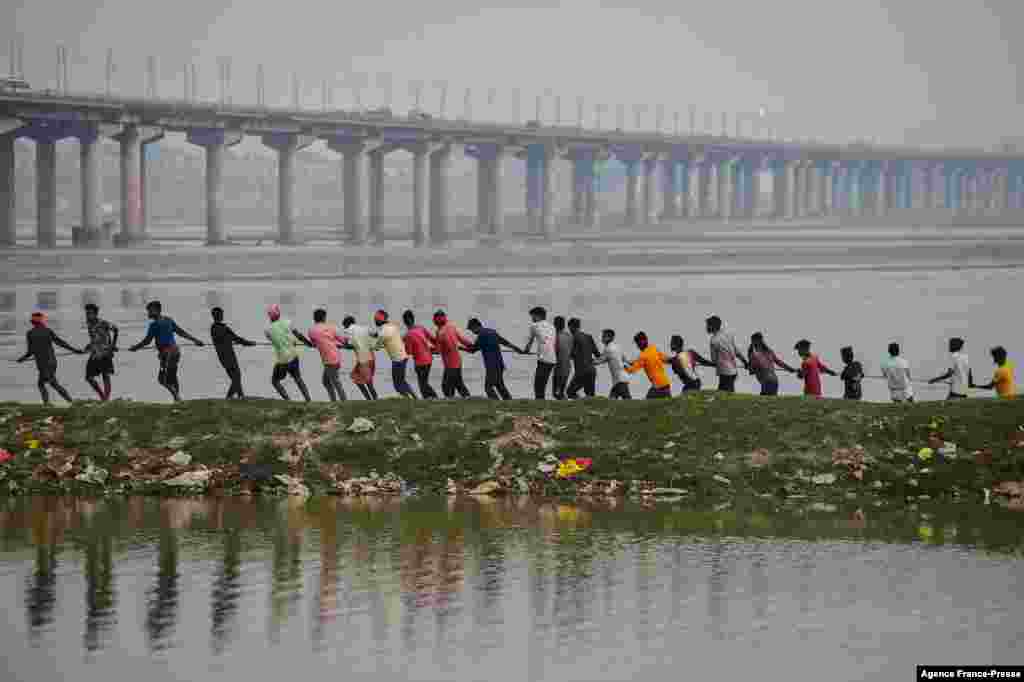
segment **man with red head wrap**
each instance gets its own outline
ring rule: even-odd
[[[25,354],[17,360],[21,363],[35,357],[38,373],[37,385],[44,403],[49,406],[50,402],[47,385],[52,386],[60,396],[70,403],[72,399],[69,393],[58,381],[56,377],[57,362],[54,348],[55,344],[67,350],[77,354],[84,354],[84,350],[75,348],[56,335],[47,325],[47,316],[45,312],[37,311],[32,314],[31,319],[32,328],[26,335],[27,350]]]

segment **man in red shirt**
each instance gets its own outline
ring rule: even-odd
[[[472,345],[472,341],[453,323],[448,321],[446,314],[443,310],[438,310],[434,315],[433,320],[437,328],[436,337],[438,350],[441,356],[444,367],[442,386],[442,392],[445,398],[453,398],[457,391],[464,398],[470,398],[470,392],[463,381],[460,348]]]
[[[836,372],[825,366],[819,358],[810,351],[811,345],[810,340],[802,339],[794,347],[802,359],[801,369],[796,373],[804,380],[804,394],[810,396],[821,398],[822,394],[821,374],[825,373],[831,376],[839,376]]]
[[[432,365],[432,356],[437,350],[437,340],[434,334],[421,325],[415,324],[415,316],[411,310],[406,310],[403,314],[403,320],[408,330],[404,338],[404,342],[407,353],[412,357],[421,394],[424,399],[437,399],[437,394],[428,381]]]

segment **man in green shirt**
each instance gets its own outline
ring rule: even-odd
[[[272,385],[284,400],[291,400],[281,381],[287,376],[291,375],[307,403],[311,400],[308,390],[301,375],[298,350],[295,345],[295,339],[308,347],[313,347],[312,343],[303,335],[293,328],[290,320],[282,319],[280,308],[277,304],[272,304],[267,311],[271,323],[265,333],[273,348],[275,359],[275,363],[271,379]]]

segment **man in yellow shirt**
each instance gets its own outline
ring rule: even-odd
[[[634,337],[634,341],[641,352],[640,356],[626,367],[626,372],[635,373],[643,369],[652,385],[645,397],[650,399],[671,397],[671,384],[664,366],[671,363],[671,358],[662,354],[654,345],[649,343],[647,336],[644,332],[638,332]]]
[[[994,389],[1000,398],[1016,398],[1016,391],[1013,371],[1015,366],[1008,359],[1006,349],[1000,345],[991,350],[991,354],[996,367],[992,382],[978,386],[971,382],[969,387],[988,390]]]
[[[375,324],[378,328],[378,342],[377,347],[385,350],[392,362],[392,377],[395,390],[401,396],[412,399],[417,398],[406,378],[406,369],[409,357],[399,327],[395,323],[390,321],[387,311],[379,310],[375,313],[374,320]]]

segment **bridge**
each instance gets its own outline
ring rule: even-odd
[[[227,243],[223,212],[224,150],[253,135],[278,153],[278,241],[284,245],[303,242],[294,215],[295,153],[321,139],[341,157],[343,210],[339,240],[356,245],[378,243],[381,236],[385,155],[403,149],[412,155],[413,201],[410,238],[418,246],[442,245],[449,239],[448,168],[453,153],[462,153],[477,160],[477,234],[486,243],[502,240],[505,211],[500,182],[506,159],[524,161],[526,174],[525,208],[531,236],[554,240],[552,164],[566,162],[572,164],[572,222],[589,228],[595,224],[595,164],[614,157],[626,167],[625,224],[630,227],[684,219],[748,220],[758,216],[765,176],[771,175],[770,214],[779,221],[819,216],[886,216],[895,211],[936,210],[959,216],[1001,213],[1024,208],[1024,153],[964,149],[847,145],[704,135],[671,135],[530,124],[503,124],[338,111],[317,111],[204,103],[194,101],[79,95],[49,91],[16,90],[0,92],[0,247],[15,246],[15,139],[26,138],[35,141],[37,200],[36,243],[41,248],[57,247],[56,142],[77,139],[81,156],[81,225],[86,232],[98,232],[100,205],[98,140],[109,137],[120,142],[120,242],[129,244],[147,241],[145,146],[156,143],[168,132],[179,132],[205,151],[206,217],[207,244]]]

